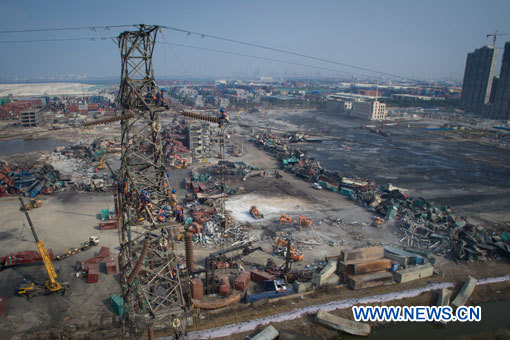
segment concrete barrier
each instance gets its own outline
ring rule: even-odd
[[[323,310],[318,310],[317,312],[315,321],[320,324],[330,328],[344,332],[350,334],[360,336],[366,336],[370,335],[371,329],[369,324],[348,320],[326,312]]]
[[[395,272],[395,280],[400,283],[408,282],[419,279],[432,276],[434,269],[430,263],[426,263],[428,264],[416,266],[401,270]]]
[[[271,340],[275,339],[279,336],[279,332],[271,325],[269,325],[263,330],[257,334],[253,337],[251,337],[251,340]]]
[[[330,284],[328,279],[336,272],[337,268],[337,261],[329,261],[327,265],[323,268],[319,274],[315,274],[312,281],[314,285],[325,285]]]
[[[458,294],[452,302],[452,305],[456,307],[463,306],[467,301],[471,295],[474,290],[474,289],[477,284],[477,279],[469,275],[466,281],[461,289]]]
[[[442,288],[442,289],[439,294],[438,297],[436,304],[438,306],[447,306],[450,304],[450,300],[452,293],[453,292],[446,288]]]

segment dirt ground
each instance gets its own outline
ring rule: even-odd
[[[100,267],[100,278],[98,284],[89,284],[83,279],[76,278],[73,267],[77,260],[82,261],[92,257],[104,246],[109,247],[112,257],[118,254],[119,244],[116,230],[98,231],[100,210],[104,208],[113,208],[113,199],[111,193],[87,193],[64,192],[42,197],[43,206],[29,212],[39,238],[43,240],[47,248],[52,249],[55,254],[62,254],[88,240],[89,236],[94,235],[100,237],[100,244],[62,261],[54,261],[54,265],[60,269],[59,280],[69,282],[71,287],[68,296],[39,296],[29,300],[14,295],[24,278],[41,282],[47,281],[46,274],[41,264],[25,265],[6,269],[0,272],[0,294],[6,297],[7,307],[0,321],[0,333],[8,339],[14,333],[38,329],[44,329],[67,323],[83,324],[89,322],[98,323],[103,315],[111,316],[113,311],[108,302],[109,295],[119,292],[118,275],[107,275],[104,267]],[[1,198],[0,220],[2,221],[0,235],[0,247],[2,255],[27,250],[38,250],[24,215],[19,209],[20,205],[18,198],[13,196]]]

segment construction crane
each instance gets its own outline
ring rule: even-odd
[[[510,35],[510,33],[498,33],[497,29],[495,32],[491,34],[487,34],[486,37],[492,37],[492,47],[495,47],[497,36],[501,36]]]
[[[24,203],[22,198],[19,197],[20,202],[30,227],[43,262],[48,276],[48,278],[43,287],[40,287],[33,282],[25,282],[18,290],[18,295],[30,297],[44,294],[65,293],[65,286],[68,284],[63,284],[57,281],[58,276],[56,272],[47,249],[43,241],[39,239]]]

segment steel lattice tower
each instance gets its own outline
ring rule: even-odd
[[[186,306],[183,297],[176,256],[173,251],[170,224],[157,222],[156,217],[159,209],[169,203],[170,184],[162,155],[159,115],[162,110],[155,99],[157,92],[152,61],[152,56],[159,27],[140,25],[139,31],[128,31],[121,33],[118,39],[122,63],[119,99],[122,110],[121,131],[121,164],[116,191],[119,214],[119,240],[121,249],[119,256],[120,279],[124,301],[123,328],[123,338],[128,339],[140,338],[147,329],[151,338],[153,325],[166,328],[173,328],[178,337],[184,334],[184,314]]]

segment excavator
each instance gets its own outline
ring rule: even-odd
[[[177,155],[172,155],[171,157],[170,155],[169,162],[170,166],[171,166],[178,169],[183,169],[187,168],[188,163],[187,160],[182,158]]]
[[[286,247],[285,254],[287,258],[287,256],[291,259],[297,261],[302,261],[302,260],[304,256],[303,254],[298,254],[297,252],[291,244],[289,247],[289,241],[284,240],[279,237],[278,238],[275,245],[275,250],[279,250],[280,245],[282,245]],[[289,257],[287,253],[287,249],[288,247],[288,252],[290,252],[290,256]]]
[[[311,226],[313,222],[311,219],[306,219],[306,217],[302,215],[300,215],[299,218],[299,226],[304,227],[311,227]]]
[[[293,222],[293,218],[290,216],[288,216],[282,213],[280,219],[280,223],[283,225],[288,224],[292,224]]]
[[[105,169],[104,168],[104,166],[106,162],[106,158],[105,157],[101,157],[99,160],[95,170],[97,172],[99,170]]]
[[[65,293],[65,288],[68,284],[57,281],[58,276],[56,272],[47,249],[43,241],[39,239],[27,210],[24,208],[24,212],[31,229],[33,235],[38,249],[44,264],[45,269],[49,278],[44,285],[33,282],[25,282],[18,288],[18,296],[25,296],[29,298],[38,295],[47,295],[55,293]],[[22,207],[25,207],[23,200],[20,196],[19,198]]]
[[[255,219],[260,219],[264,217],[263,214],[261,214],[255,205],[253,205],[250,207],[249,214]]]
[[[380,217],[375,217],[372,223],[373,226],[377,228],[382,228],[382,226],[385,221],[385,219]]]

